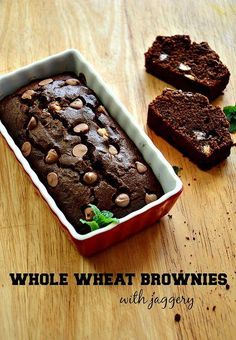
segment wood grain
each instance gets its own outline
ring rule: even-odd
[[[220,55],[231,71],[231,80],[224,94],[214,102],[222,106],[235,103],[236,81],[236,36],[235,32],[236,4],[235,0],[190,0],[145,1],[137,0],[100,0],[94,1],[30,0],[1,0],[0,5],[0,74],[5,73],[44,57],[71,47],[79,49],[119,97],[171,163],[183,167],[181,176],[185,189],[183,194],[171,212],[173,218],[164,217],[160,223],[112,248],[89,259],[82,258],[73,247],[59,227],[59,223],[45,203],[37,194],[32,184],[0,136],[0,332],[0,339],[192,339],[235,339],[236,299],[235,281],[236,261],[236,208],[235,204],[236,160],[235,147],[228,160],[210,171],[204,172],[200,170],[171,146],[146,128],[147,105],[167,84],[145,73],[143,54],[158,34],[168,35],[187,33],[196,41],[207,41]],[[130,295],[141,288],[137,279],[134,286],[100,286],[77,287],[72,280],[68,286],[12,287],[9,278],[9,272],[67,272],[71,278],[74,272],[135,272],[137,276],[142,272],[227,272],[230,287],[229,291],[223,286],[189,286],[185,287],[165,286],[143,286],[145,296],[150,297],[153,292],[162,297],[175,295],[195,297],[194,307],[189,311],[183,304],[171,309],[162,309],[158,305],[149,310],[143,305],[120,305],[119,297]],[[173,320],[176,313],[182,315],[179,324]]]

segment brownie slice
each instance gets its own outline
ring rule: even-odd
[[[145,66],[147,71],[179,89],[201,93],[212,99],[220,95],[227,85],[229,81],[230,73],[226,66],[221,62],[217,53],[210,48],[207,42],[197,43],[191,41],[189,35],[176,35],[170,37],[158,36],[152,45],[145,54]]]
[[[149,106],[148,113],[148,123],[149,127],[180,150],[201,168],[205,169],[210,168],[229,156],[232,143],[231,137],[229,131],[229,123],[226,118],[220,107],[215,107],[209,104],[208,98],[198,93],[184,92],[177,90],[165,89],[161,95],[157,97]]]
[[[99,209],[112,211],[115,217],[121,218],[155,200],[163,194],[162,188],[151,169],[146,163],[138,149],[107,111],[95,93],[87,86],[85,78],[81,73],[78,78],[75,74],[66,73],[50,77],[49,79],[37,80],[20,89],[0,102],[0,118],[10,134],[50,194],[54,199],[58,206],[78,232],[82,234],[89,232],[90,228],[80,222],[81,218],[91,220],[91,209],[88,204],[95,204]]]

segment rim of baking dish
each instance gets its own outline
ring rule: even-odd
[[[0,131],[10,147],[13,151],[16,157],[32,180],[52,210],[74,238],[81,241],[92,237],[98,234],[106,232],[127,221],[130,219],[147,211],[151,208],[159,205],[173,196],[182,191],[183,186],[181,180],[175,173],[171,165],[153,143],[140,126],[138,126],[137,122],[124,106],[119,99],[109,88],[89,63],[85,59],[77,49],[69,49],[68,50],[45,58],[20,68],[15,71],[0,76],[0,82],[9,77],[13,77],[18,76],[35,68],[40,68],[44,64],[53,60],[70,57],[72,56],[78,59],[98,83],[105,92],[110,101],[114,101],[119,108],[121,110],[127,121],[145,142],[149,149],[162,165],[162,170],[166,171],[169,176],[174,182],[174,188],[163,195],[157,200],[131,213],[124,217],[119,219],[119,223],[113,223],[103,228],[92,231],[86,234],[79,234],[73,226],[67,219],[62,211],[58,207],[55,201],[48,192],[44,184],[40,180],[35,172],[31,167],[27,159],[22,154],[20,150],[1,121],[0,122]],[[141,149],[136,145],[141,153],[142,153]],[[154,171],[150,162],[149,164],[153,171]],[[2,96],[0,88],[0,99]],[[89,87],[93,88],[89,83]],[[33,76],[31,80],[35,79]]]

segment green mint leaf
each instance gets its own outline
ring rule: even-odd
[[[88,221],[81,219],[80,218],[81,223],[86,224],[90,227],[92,231],[95,230],[100,229],[98,228],[104,227],[112,223],[118,223],[119,221],[118,219],[113,217],[113,213],[109,211],[104,210],[102,211],[96,206],[92,204],[89,204],[89,205],[92,209],[94,213],[93,219],[92,221]]]
[[[228,121],[229,121],[230,125],[229,131],[232,133],[235,133],[236,131],[236,105],[234,106],[227,106],[223,108],[223,110],[226,116]]]
[[[100,212],[103,214],[101,215],[108,217],[108,218],[112,218],[113,217],[113,213],[109,211],[104,210]]]
[[[176,175],[178,175],[179,177],[180,172],[184,169],[175,165],[174,165],[172,166],[174,171],[175,171]]]
[[[92,231],[99,229],[99,226],[96,221],[92,220],[94,221],[88,221],[81,219],[80,218],[80,222],[84,224],[86,224],[91,228],[91,232]]]

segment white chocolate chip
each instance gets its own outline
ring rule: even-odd
[[[88,149],[86,145],[82,144],[79,144],[75,145],[72,151],[72,153],[75,157],[82,158],[83,158],[83,156],[87,153]]]
[[[73,128],[73,131],[76,133],[84,133],[88,132],[89,128],[87,124],[85,123],[81,123],[77,125]]]
[[[148,204],[152,202],[157,200],[157,195],[155,194],[147,194],[146,192],[145,199],[146,204]]]
[[[32,97],[37,93],[33,90],[28,90],[24,92],[21,97],[23,99],[30,99],[28,100],[32,99]]]
[[[138,161],[135,162],[135,163],[137,171],[141,174],[145,173],[147,171],[147,167],[142,163]]]
[[[210,156],[212,152],[210,145],[205,145],[201,148],[203,149],[203,153],[207,156]]]
[[[191,70],[191,67],[185,64],[181,63],[180,63],[178,67],[181,71],[187,71]]]
[[[53,82],[53,79],[49,78],[47,79],[45,79],[39,82],[39,85],[42,86],[47,85]]]
[[[193,133],[197,140],[203,140],[207,139],[207,137],[206,133],[198,130],[193,130]]]
[[[79,85],[80,83],[80,81],[79,80],[74,78],[69,78],[71,79],[68,79],[64,82],[68,85],[75,86],[75,85]]]
[[[168,54],[164,53],[161,53],[159,57],[160,62],[161,61],[165,61],[164,60],[168,59]]]
[[[61,107],[58,101],[54,101],[50,103],[49,106],[49,110],[51,110],[57,112],[61,110]]]
[[[81,99],[76,99],[75,101],[71,102],[70,107],[74,108],[75,109],[81,109],[83,107],[83,103]]]
[[[29,144],[31,143],[27,141],[25,142],[24,142],[21,148],[21,150],[24,156],[27,157],[30,155],[32,148],[31,144]]]
[[[116,205],[120,207],[124,207],[128,206],[128,205],[130,201],[130,199],[128,195],[123,193],[121,194],[120,194],[116,197],[115,202]]]
[[[195,77],[193,75],[189,74],[184,74],[185,77],[191,80],[195,80]]]

